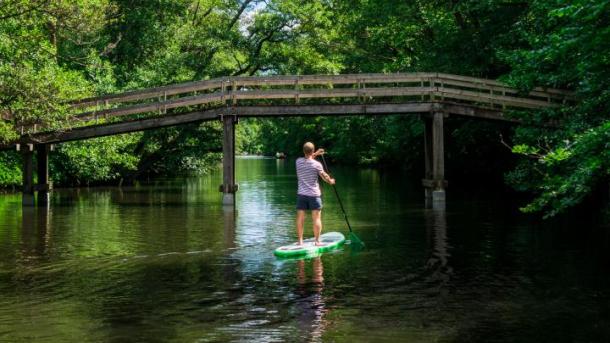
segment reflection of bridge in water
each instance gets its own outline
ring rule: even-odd
[[[449,264],[450,251],[451,247],[448,242],[447,223],[445,203],[436,201],[432,202],[426,202],[425,218],[427,235],[430,250],[430,254],[426,264],[426,268],[429,273],[429,281],[439,282],[439,287],[441,287],[449,282],[450,278],[453,273],[453,269]]]
[[[493,80],[438,73],[405,73],[400,74],[372,74],[230,77],[185,83],[78,100],[70,103],[71,115],[60,127],[51,128],[41,121],[13,121],[22,134],[19,139],[0,148],[21,150],[23,154],[23,204],[34,204],[34,192],[38,191],[39,203],[46,203],[51,186],[48,173],[48,157],[52,144],[191,123],[218,120],[223,122],[223,183],[220,187],[224,204],[233,205],[237,188],[235,181],[235,125],[240,117],[324,116],[361,115],[418,114],[425,121],[425,177],[422,182],[428,196],[443,201],[446,184],[444,177],[444,137],[443,121],[449,114],[473,118],[514,122],[519,121],[506,115],[506,111],[512,109],[537,109],[560,105],[572,99],[572,93],[562,90],[537,88],[526,94]],[[33,160],[34,150],[37,155],[38,185],[33,184]]]

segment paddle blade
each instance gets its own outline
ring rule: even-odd
[[[359,248],[364,248],[365,246],[364,242],[355,234],[352,232],[349,233],[349,238],[352,246]]]

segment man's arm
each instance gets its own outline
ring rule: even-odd
[[[334,185],[335,183],[335,179],[330,177],[325,171],[320,171],[319,174],[322,179],[329,184]]]
[[[323,169],[319,171],[319,174],[322,179],[329,184],[334,185],[335,183],[335,179],[330,177]],[[322,155],[326,152],[325,151],[324,149],[319,149],[314,152],[313,154],[314,158],[318,156]]]

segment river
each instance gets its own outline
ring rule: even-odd
[[[218,187],[222,180],[219,171],[199,177],[149,181],[133,187],[55,190],[49,208],[21,208],[20,195],[0,195],[0,342],[432,342],[610,342],[610,231],[579,217],[545,222],[518,212],[519,203],[502,194],[473,193],[449,189],[447,207],[427,208],[420,188],[403,173],[331,166],[354,231],[367,245],[363,251],[349,245],[315,259],[279,260],[271,254],[275,247],[294,241],[295,179],[293,161],[240,158],[235,168],[239,187],[235,212],[223,210]],[[347,232],[341,211],[330,187],[324,187],[323,230]],[[307,218],[305,234],[311,236],[311,220]]]

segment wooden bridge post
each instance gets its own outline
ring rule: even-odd
[[[425,185],[426,180],[432,180],[432,146],[433,142],[432,137],[432,118],[427,116],[423,118],[425,127],[424,130],[424,151],[425,169],[424,180],[422,180],[423,184],[426,188],[426,198],[428,195],[426,184]]]
[[[220,188],[221,192],[223,192],[223,205],[234,206],[235,204],[235,193],[238,187],[235,183],[235,131],[236,117],[233,115],[225,115],[222,117],[223,125],[223,183]]]
[[[48,156],[52,146],[47,144],[41,144],[36,146],[37,158],[37,173],[38,183],[36,189],[38,192],[38,205],[43,206],[48,205],[49,201],[49,193],[52,187],[49,180],[48,161]]]
[[[23,144],[22,147],[23,149],[22,154],[23,158],[22,179],[22,206],[33,206],[35,203],[34,195],[33,176],[33,144]]]
[[[425,124],[424,142],[425,154],[425,175],[422,183],[425,188],[425,197],[434,201],[445,201],[445,189],[448,183],[444,178],[444,130],[443,123],[445,112],[434,112],[432,115],[424,118]]]

